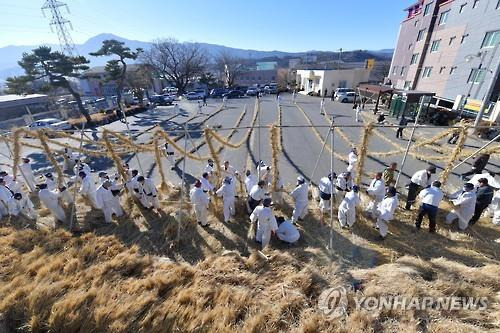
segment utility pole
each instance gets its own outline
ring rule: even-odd
[[[76,50],[72,39],[67,28],[67,24],[72,29],[73,29],[70,21],[64,18],[60,12],[59,7],[66,7],[66,10],[69,14],[69,9],[66,3],[56,0],[47,0],[41,8],[43,14],[45,17],[45,10],[50,10],[52,17],[50,23],[51,30],[53,33],[53,26],[55,26],[59,41],[62,52],[69,56],[75,56],[79,54]]]

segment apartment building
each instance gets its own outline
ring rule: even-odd
[[[451,106],[457,100],[469,95],[468,100],[488,101],[495,102],[499,99],[500,83],[499,76],[500,50],[500,0],[420,0],[405,9],[407,16],[401,23],[396,47],[388,77],[395,88],[434,92],[439,100]]]

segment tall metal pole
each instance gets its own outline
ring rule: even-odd
[[[185,172],[187,153],[187,140],[184,140],[184,154],[182,172],[181,184],[180,195],[180,201],[178,215],[178,219],[177,240],[177,244],[179,247],[180,241],[181,224],[182,220],[182,207],[184,202],[184,198],[185,176]],[[185,136],[186,134],[186,137],[188,133],[186,123],[184,123]]]
[[[260,100],[261,99],[257,98],[258,116],[258,157],[259,163],[261,160],[261,121],[260,104]],[[257,167],[257,172],[258,180],[260,180],[260,163]]]
[[[329,245],[330,251],[333,255],[333,226],[334,222],[333,211],[333,192],[334,186],[332,182],[331,192],[330,205],[330,234]],[[333,114],[332,116],[331,127],[330,132],[331,130],[331,144],[330,165],[330,174],[332,175],[334,171],[334,160],[333,156],[334,146],[334,123]]]
[[[499,75],[500,75],[500,63],[497,67],[496,70],[493,74],[487,91],[482,101],[481,105],[480,110],[479,110],[474,123],[474,126],[479,126],[480,123],[482,119],[487,105],[491,95],[492,94]],[[492,51],[492,55],[491,59],[494,59],[493,58],[500,43],[497,43],[493,52]],[[489,70],[488,68],[485,70]],[[477,131],[477,129],[474,130]]]
[[[403,170],[404,165],[409,151],[416,128],[418,124],[419,117],[424,104],[425,100],[424,96],[422,96],[420,102],[419,108],[415,119],[415,125],[412,129],[412,130],[406,149],[401,165],[396,181],[394,187],[397,188],[398,183]]]

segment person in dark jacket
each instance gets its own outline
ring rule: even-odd
[[[471,170],[463,174],[462,175],[462,179],[463,179],[468,176],[475,174],[481,174],[488,163],[490,156],[489,154],[482,154],[477,157],[473,163],[472,168]]]
[[[396,138],[401,139],[403,139],[403,131],[408,122],[404,115],[403,115],[400,120],[399,122],[399,126],[396,133]]]
[[[488,183],[488,179],[484,178],[478,179],[479,185],[476,194],[476,204],[474,214],[469,222],[469,226],[475,224],[479,219],[483,211],[489,206],[492,201],[494,194],[494,189]]]

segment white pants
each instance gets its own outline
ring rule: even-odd
[[[355,209],[343,209],[339,208],[338,213],[338,218],[341,226],[343,227],[347,225],[350,227],[354,226],[355,220]]]
[[[58,204],[57,205],[57,206],[49,208],[48,208],[51,212],[59,221],[64,222],[66,221],[66,216],[64,211],[62,207]]]
[[[200,222],[204,227],[207,223],[207,207],[204,206],[194,205],[194,210],[197,221],[198,222]]]
[[[259,223],[261,222],[257,222],[257,225],[256,240],[262,243],[262,249],[263,249],[270,243],[271,235],[271,230],[268,226],[264,226]]]
[[[0,218],[4,216],[5,216],[9,215],[9,211],[8,207],[4,202],[0,202]]]
[[[117,217],[119,217],[123,215],[123,210],[120,204],[118,203],[117,205],[116,201],[109,201],[104,203],[104,207],[102,209],[105,219],[106,222],[109,223],[112,221],[112,214],[115,213]]]
[[[356,111],[355,114],[355,118],[356,122],[360,122],[361,117],[361,113],[360,111]]]
[[[372,219],[373,218],[376,216],[377,208],[378,204],[383,200],[377,200],[375,197],[375,199],[372,197],[370,202],[368,204],[365,209],[366,212],[371,215]]]
[[[292,222],[297,222],[299,218],[302,219],[304,218],[307,213],[308,209],[308,203],[307,201],[305,202],[296,202],[295,207],[293,211],[292,218]]]
[[[97,205],[96,192],[92,192],[84,195],[83,196],[89,200],[91,204],[94,208],[97,208]]]
[[[140,199],[141,204],[145,207],[148,208],[154,207],[155,209],[159,209],[160,207],[158,197],[156,196],[150,195],[152,196],[148,196],[145,194],[143,194]]]
[[[355,171],[355,165],[353,164],[349,164],[347,168],[347,172],[350,172],[353,177],[354,177]]]
[[[231,217],[235,215],[235,202],[234,197],[230,198],[224,198],[223,201],[223,205],[224,221],[227,222],[229,221]]]
[[[469,220],[464,219],[459,213],[454,210],[453,210],[449,213],[448,213],[445,219],[445,223],[448,225],[451,225],[454,221],[458,219],[458,225],[460,230],[464,230],[467,229],[469,222]]]
[[[377,218],[376,222],[376,226],[379,228],[379,232],[381,236],[385,238],[387,236],[388,230],[388,221],[386,221],[380,218]]]

